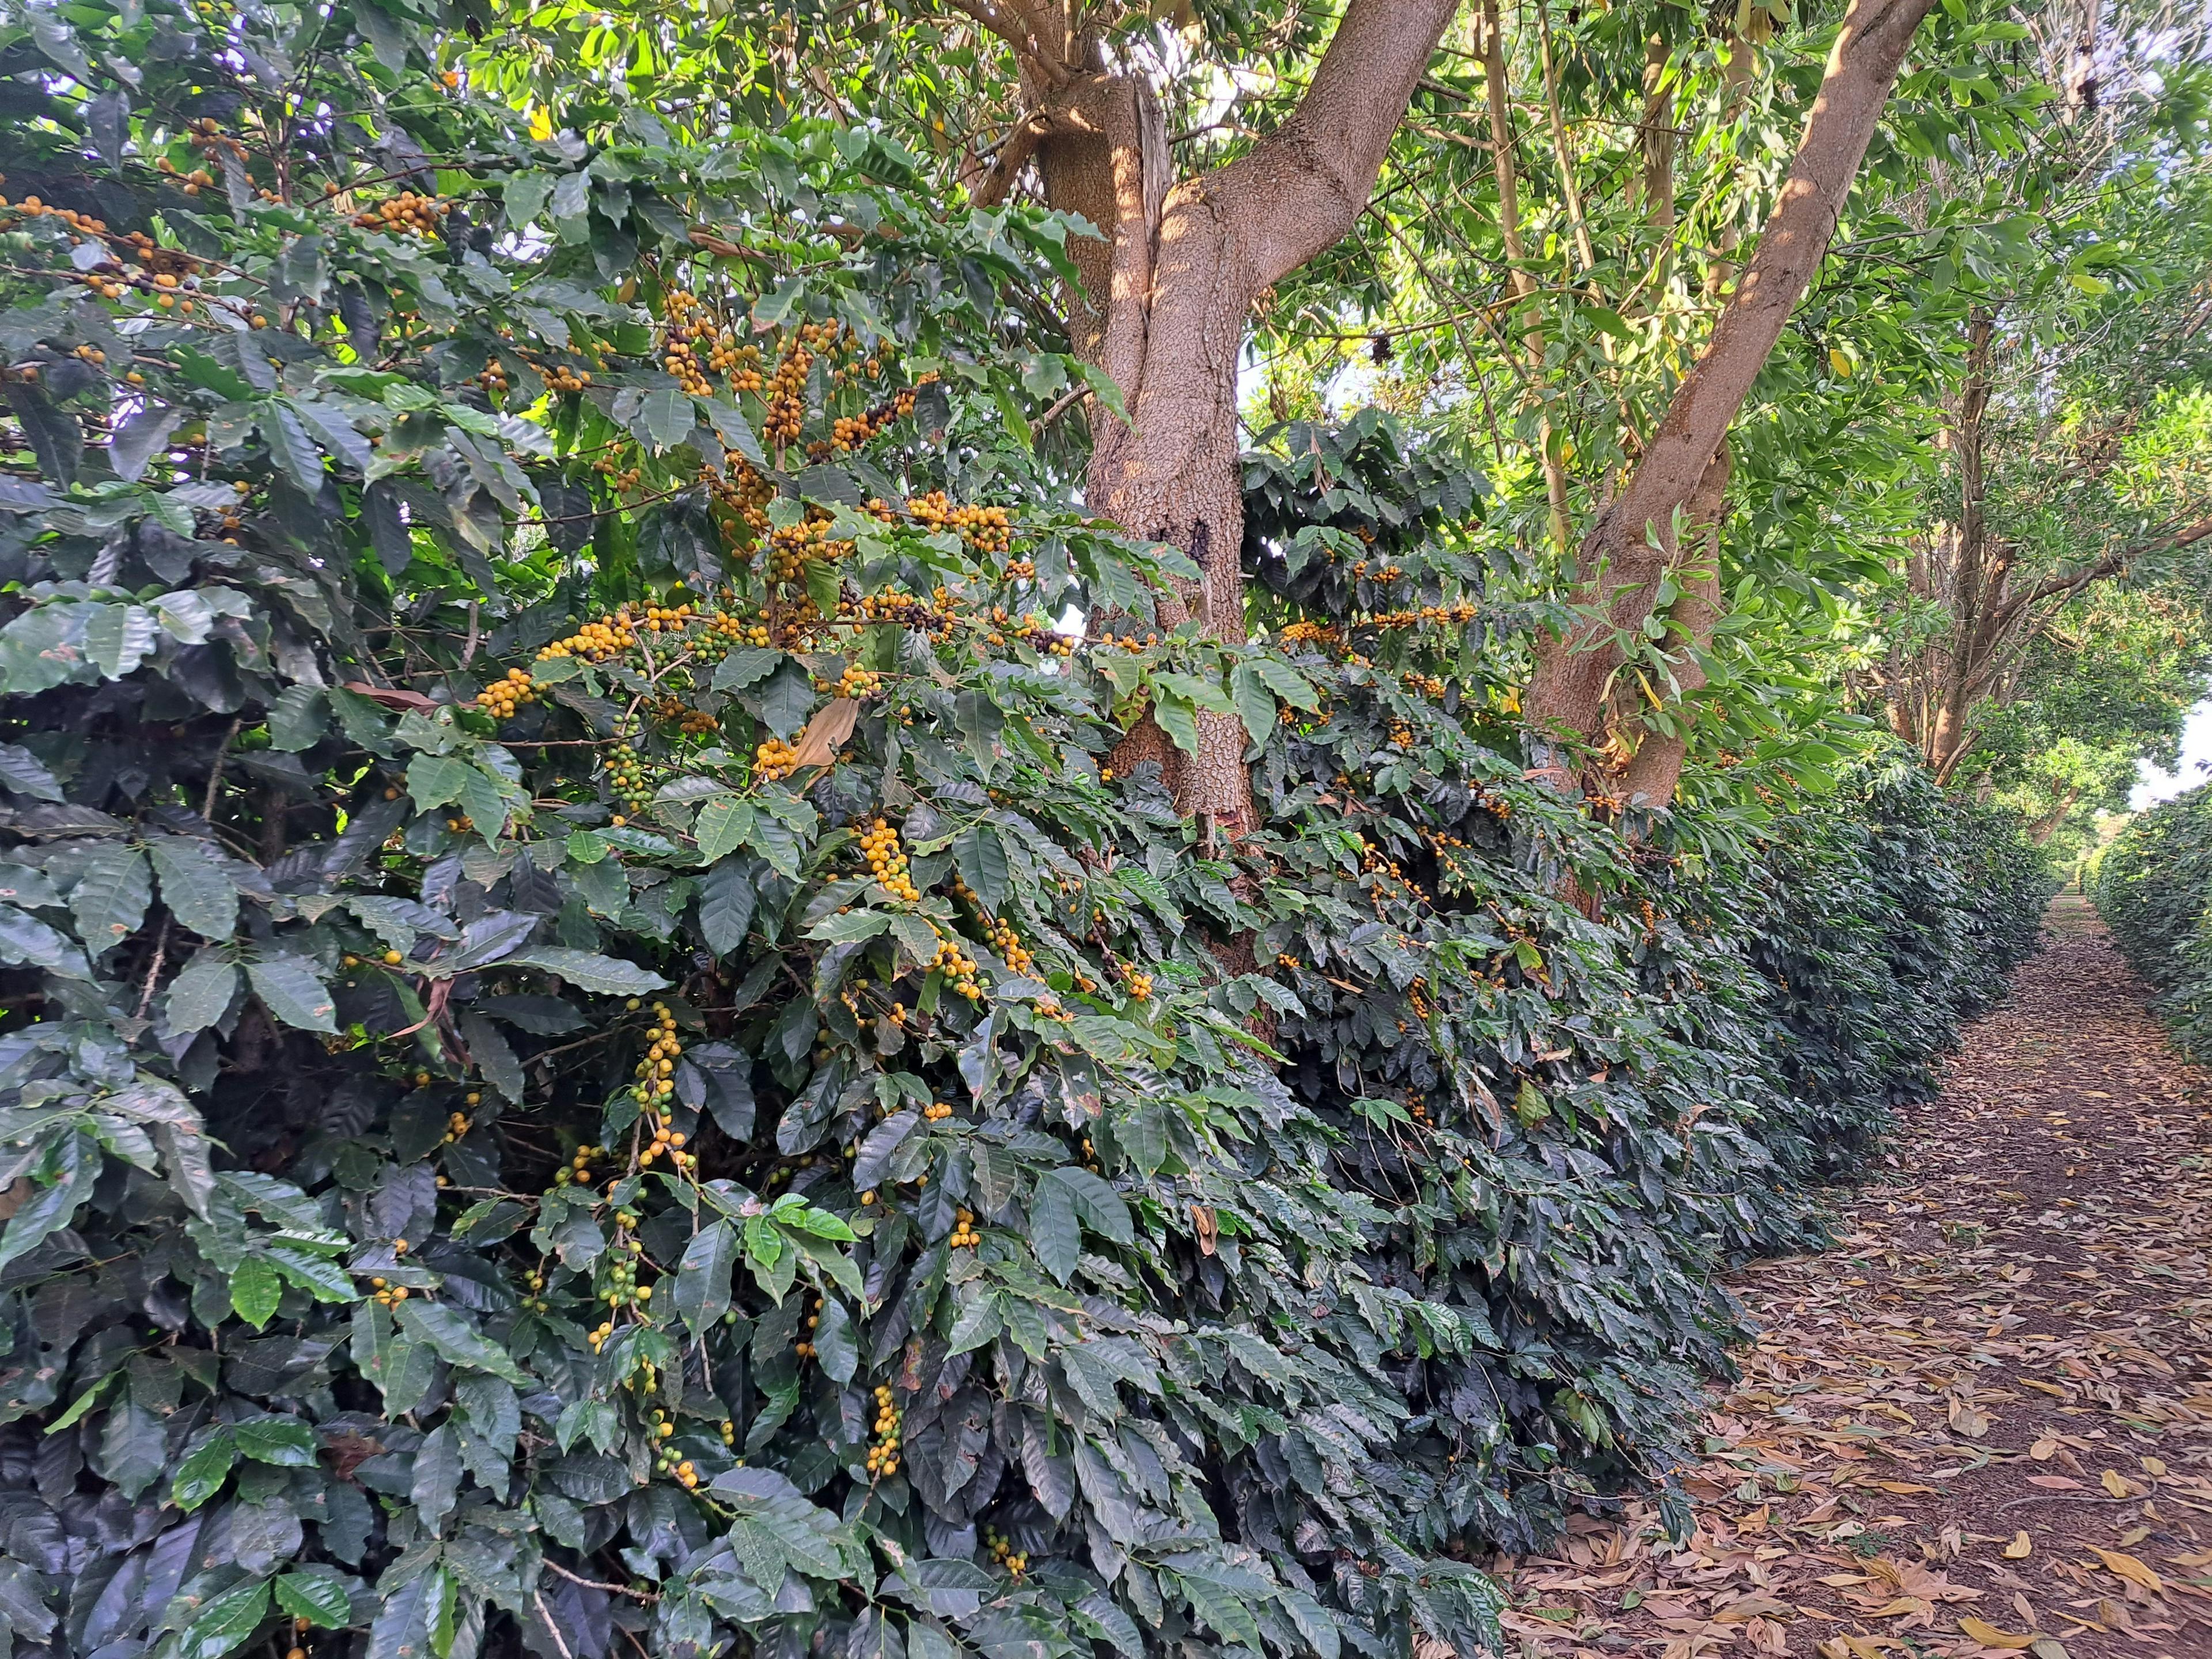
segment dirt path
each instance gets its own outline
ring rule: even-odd
[[[1891,1180],[1852,1195],[1833,1252],[1753,1267],[1736,1283],[1765,1334],[1744,1357],[1741,1382],[1714,1402],[1704,1465],[1690,1480],[1699,1528],[1684,1549],[1668,1545],[1646,1507],[1623,1525],[1579,1527],[1554,1556],[1506,1563],[1516,1605],[1507,1626],[1525,1655],[1808,1656],[1839,1659],[2031,1653],[2034,1659],[2212,1659],[2212,1081],[2170,1054],[2132,977],[2078,899],[2054,906],[2050,948],[2021,970],[2012,1000],[1972,1030],[1939,1098],[1912,1112],[1893,1152]]]

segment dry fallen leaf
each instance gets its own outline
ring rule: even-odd
[[[830,766],[835,763],[839,747],[850,737],[857,723],[860,704],[854,699],[837,697],[811,718],[788,762],[793,770]]]
[[[2059,1442],[2045,1436],[2038,1439],[2030,1448],[2029,1455],[2034,1461],[2044,1462],[2050,1460],[2059,1449]]]
[[[2124,1579],[2138,1584],[2154,1592],[2162,1592],[2165,1583],[2155,1571],[2134,1555],[2091,1546],[2091,1549],[2103,1562],[2107,1570]]]
[[[1978,1618],[1967,1614],[1960,1620],[1960,1630],[1984,1647],[2009,1650],[2021,1650],[2029,1648],[2035,1639],[2033,1632],[2016,1634],[2004,1631]]]
[[[2003,1547],[2002,1553],[2007,1559],[2023,1559],[2032,1553],[2033,1545],[2029,1534],[2024,1529],[2017,1531],[2013,1540]]]
[[[2129,1497],[2134,1489],[2127,1480],[2115,1471],[2108,1468],[2100,1473],[2100,1483],[2109,1494],[2117,1499]]]

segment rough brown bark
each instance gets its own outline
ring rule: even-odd
[[[1666,808],[1673,802],[1687,754],[1687,729],[1695,720],[1693,699],[1708,680],[1693,652],[1709,648],[1723,611],[1718,570],[1721,535],[1731,468],[1730,451],[1724,439],[1686,507],[1686,527],[1698,553],[1683,558],[1675,569],[1680,594],[1665,613],[1670,649],[1675,651],[1674,675],[1678,690],[1671,713],[1678,730],[1660,732],[1638,720],[1616,721],[1616,732],[1644,727],[1632,753],[1617,769],[1613,792],[1624,807],[1642,811]]]
[[[1617,640],[1632,635],[1650,612],[1654,589],[1674,557],[1673,526],[1677,512],[1688,507],[1793,309],[1817,270],[1912,35],[1935,0],[1851,0],[1787,179],[1751,261],[1700,359],[1682,385],[1623,489],[1592,528],[1581,547],[1582,599],[1600,611],[1542,643],[1524,707],[1534,725],[1549,738],[1593,745],[1603,736],[1610,682],[1624,659]],[[1556,756],[1545,756],[1540,769],[1559,781],[1571,775]]]
[[[1238,160],[1200,175],[1172,182],[1159,110],[1139,76],[1114,69],[1076,8],[1036,0],[963,0],[963,9],[1014,47],[1028,113],[976,187],[1000,194],[1033,155],[1049,202],[1089,217],[1105,238],[1076,251],[1085,292],[1070,299],[1077,349],[1113,377],[1130,418],[1096,412],[1087,506],[1134,533],[1182,548],[1202,574],[1158,597],[1164,624],[1197,619],[1212,638],[1244,641],[1235,379],[1248,313],[1260,293],[1350,232],[1370,197],[1389,144],[1457,0],[1351,0],[1297,108]],[[1197,755],[1176,757],[1141,726],[1117,763],[1161,757],[1182,809],[1232,837],[1252,822],[1243,727],[1233,716],[1200,714]]]

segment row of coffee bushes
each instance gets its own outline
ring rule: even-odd
[[[2159,994],[2158,1006],[2181,1048],[2195,1059],[2212,1058],[2212,785],[2191,791],[2135,817],[2102,856],[2090,881],[2092,901],[2126,958]]]

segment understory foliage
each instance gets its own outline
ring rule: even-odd
[[[2199,1060],[2212,1054],[2212,786],[2199,787],[2135,816],[2100,857],[2090,887],[2093,902],[2126,958],[2160,994],[2158,1007],[2184,1051]]]
[[[1257,561],[1280,560],[1267,645],[1224,648],[1146,622],[1161,556],[1060,507],[1042,413],[1083,376],[1038,319],[1072,227],[1035,210],[949,210],[896,145],[860,129],[681,131],[637,112],[514,112],[471,94],[413,13],[85,3],[0,28],[6,428],[0,453],[0,1629],[14,1653],[410,1655],[825,1652],[920,1659],[1167,1650],[1401,1655],[1415,1632],[1472,1653],[1496,1605],[1476,1553],[1526,1545],[1626,1483],[1667,1480],[1696,1380],[1736,1332],[1717,1265],[1817,1240],[1806,1183],[1839,1170],[2028,944],[2039,882],[2003,828],[1882,760],[1817,801],[1747,760],[1743,812],[1621,832],[1522,778],[1509,606],[1487,609],[1474,486],[1368,422],[1377,487],[1342,489],[1285,445],[1253,462]],[[1245,720],[1264,827],[1234,849],[1201,846],[1147,769],[1115,778],[1103,758],[1146,705],[1182,740],[1203,708]],[[1068,607],[1117,619],[1112,644],[1056,631]]]

